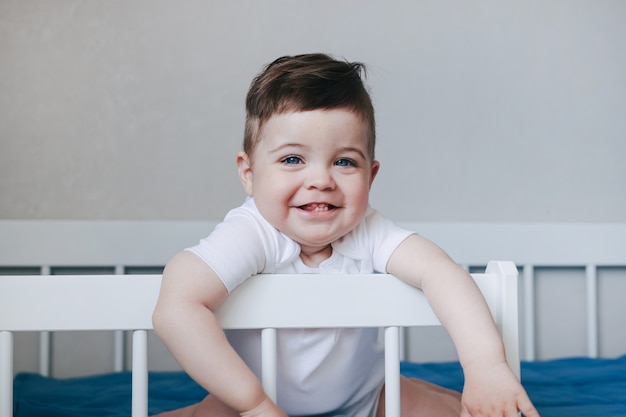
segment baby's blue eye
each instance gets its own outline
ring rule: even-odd
[[[344,167],[355,166],[357,165],[352,160],[345,158],[340,158],[342,159],[338,159],[335,163],[335,165]]]
[[[294,156],[290,156],[285,158],[281,161],[281,162],[285,164],[298,164],[302,163],[302,159],[300,157]]]

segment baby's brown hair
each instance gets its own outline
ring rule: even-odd
[[[353,112],[368,124],[368,156],[374,161],[375,137],[375,124],[374,111],[370,96],[365,87],[362,77],[366,72],[364,64],[337,60],[327,54],[315,53],[280,57],[269,64],[253,79],[246,98],[246,120],[243,145],[244,152],[251,156],[258,141],[258,135],[263,125],[272,115],[290,112],[316,110],[345,109]]]

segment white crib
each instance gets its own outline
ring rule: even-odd
[[[276,328],[375,327],[384,329],[386,397],[386,416],[400,417],[400,362],[399,327],[439,325],[438,321],[421,292],[388,275],[259,275],[251,278],[233,292],[216,312],[224,329],[262,329],[262,382],[269,396],[276,400]],[[0,368],[4,369],[0,377],[0,417],[12,417],[12,390],[13,332],[20,331],[132,330],[132,364],[133,376],[132,417],[146,417],[148,400],[147,330],[152,328],[150,320],[160,285],[160,275],[62,275],[58,276],[0,276],[0,303],[3,313],[0,317]],[[517,270],[511,262],[491,262],[485,274],[475,274],[474,278],[483,292],[505,341],[507,360],[514,371],[519,375],[519,361],[517,331]],[[333,292],[325,291],[330,285],[332,280]],[[345,303],[356,298],[362,302]],[[39,310],[42,314],[31,314]]]
[[[461,264],[473,272],[483,269],[490,259],[513,259],[522,271],[519,287],[521,352],[524,359],[578,355],[599,356],[614,356],[626,352],[626,341],[621,322],[626,315],[621,299],[626,290],[626,224],[420,224],[412,223],[402,225],[433,240],[445,249]],[[214,224],[209,222],[26,221],[0,221],[0,274],[53,275],[75,273],[92,276],[97,273],[134,275],[118,278],[125,285],[136,284],[153,278],[135,275],[144,272],[157,273],[170,257],[180,249],[194,244],[211,230]],[[14,343],[8,343],[13,337],[3,332],[0,346],[4,352],[10,351],[9,345],[14,346],[17,361],[13,371],[36,370],[45,375],[67,376],[81,366],[70,366],[58,357],[60,349],[52,349],[62,338],[56,339],[56,333],[44,332],[39,335],[38,352],[33,356],[33,335],[16,334]],[[159,357],[158,341],[152,340],[145,319],[141,324],[105,326],[115,330],[110,345],[114,347],[109,369],[115,371],[129,368],[132,356],[132,368],[138,367],[137,378],[143,378],[146,369],[160,368],[157,362],[148,363],[135,357],[147,342]],[[427,338],[437,352],[429,357],[428,347],[411,330],[400,344],[401,355],[411,360],[453,360],[450,344],[440,332]],[[545,297],[545,292],[557,294],[559,303],[557,310],[574,317],[574,325],[565,341],[568,350],[550,349],[555,328],[545,328],[554,310],[548,310],[555,301]],[[7,318],[10,311],[17,311],[3,300],[0,304],[0,318]],[[75,330],[70,317],[57,319]],[[3,381],[14,373],[3,366]],[[0,297],[6,298],[9,290],[0,286]],[[128,332],[123,329],[141,329],[133,334],[131,344]],[[6,396],[7,384],[3,382],[2,395]],[[140,399],[145,395],[140,388],[136,396]],[[124,298],[119,294],[111,294],[106,297]],[[137,415],[145,414],[139,404]],[[563,338],[560,328],[555,334]],[[96,285],[91,280],[86,288]],[[62,330],[53,325],[50,330]],[[133,355],[127,352],[132,345]],[[144,306],[143,316],[149,309]],[[439,337],[441,342],[432,342]]]

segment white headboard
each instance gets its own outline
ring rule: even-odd
[[[0,220],[0,266],[14,265],[35,266],[45,264],[75,266],[99,264],[104,265],[154,265],[165,262],[175,253],[187,246],[194,244],[212,230],[217,222],[201,221],[138,221]],[[507,259],[512,258],[520,265],[529,264],[539,266],[584,266],[590,264],[606,266],[617,266],[626,264],[626,223],[399,223],[400,225],[424,235],[441,246],[461,264],[482,265],[494,258]]]

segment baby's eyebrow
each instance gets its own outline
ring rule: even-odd
[[[306,145],[299,143],[286,143],[280,145],[273,149],[268,150],[271,153],[277,153],[282,151],[287,148],[306,148]]]
[[[359,154],[359,156],[363,158],[363,159],[367,159],[364,152],[359,148],[355,147],[343,147],[339,149],[342,152],[353,152]]]

